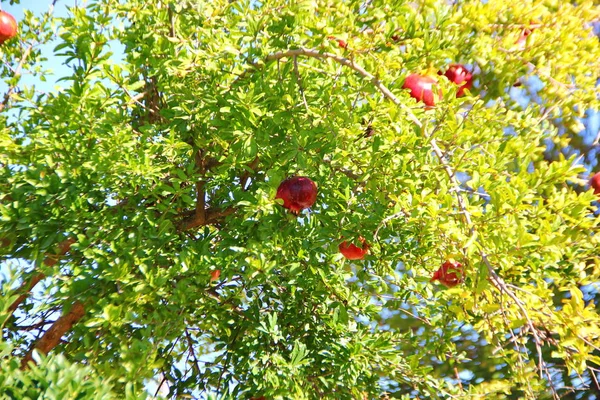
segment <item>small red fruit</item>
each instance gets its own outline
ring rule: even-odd
[[[292,213],[297,215],[301,211],[312,206],[316,200],[318,191],[317,186],[312,180],[306,177],[296,176],[288,178],[281,183],[278,188],[275,199],[283,199],[283,207],[289,209]]]
[[[357,238],[362,244],[362,248],[358,247],[352,243],[347,243],[346,241],[342,242],[339,246],[339,250],[342,255],[346,258],[350,260],[362,260],[368,252],[369,246],[365,239],[362,237]]]
[[[328,36],[327,38],[330,40],[337,41],[339,47],[346,49],[348,45],[347,44],[344,40],[335,38],[334,36]]]
[[[218,280],[220,276],[221,272],[221,270],[214,270],[210,272],[210,281],[212,282]]]
[[[541,26],[541,24],[535,21],[529,21],[529,26],[522,29],[521,34],[515,43],[516,44],[518,45],[519,49],[524,50],[528,36],[536,29]]]
[[[444,74],[450,81],[460,86],[457,92],[456,97],[460,97],[464,96],[465,89],[471,89],[472,83],[473,78],[471,73],[463,65],[457,64],[452,64]]]
[[[432,282],[436,280],[440,281],[445,286],[450,288],[455,286],[463,282],[464,278],[462,264],[452,259],[450,259],[445,262],[442,265],[437,271],[435,271],[430,281]]]
[[[4,11],[0,11],[0,44],[2,44],[6,41],[16,36],[18,29],[18,25],[14,17],[10,14]]]
[[[411,97],[415,98],[417,101],[421,101],[430,107],[435,105],[436,99],[435,101],[433,90],[433,86],[437,83],[436,79],[430,76],[426,76],[417,74],[410,74],[405,80],[403,85],[403,89],[409,89]],[[439,93],[441,96],[441,91]]]
[[[600,195],[600,172],[597,172],[590,180],[590,186],[594,189],[594,193],[598,195],[599,193]]]

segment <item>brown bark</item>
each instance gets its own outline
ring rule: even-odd
[[[254,160],[247,165],[248,169],[241,177],[240,180],[240,184],[242,188],[242,190],[246,191],[246,187],[249,179],[250,179],[251,175],[251,173],[254,174],[259,164],[260,160],[258,156],[256,156]]]
[[[58,248],[58,252],[54,254],[48,254],[43,261],[46,266],[52,266],[56,264],[60,259],[63,256],[70,251],[71,247],[76,241],[74,238],[69,238],[59,243]]]
[[[69,312],[57,319],[38,341],[32,347],[22,360],[21,363],[21,368],[26,369],[28,365],[29,361],[33,361],[32,354],[34,349],[36,349],[46,354],[58,345],[62,336],[67,332],[84,316],[85,312],[82,302],[76,301]]]
[[[179,224],[179,229],[183,231],[195,228],[201,226],[209,225],[214,223],[226,216],[233,214],[236,210],[235,208],[231,207],[223,210],[218,209],[214,211],[212,208],[206,209],[204,213],[195,213],[183,219]]]
[[[47,276],[43,273],[36,273],[29,282],[24,282],[18,290],[20,292],[24,292],[9,306],[8,311],[13,313],[23,301],[24,302],[29,295],[31,290],[43,279]]]
[[[206,219],[206,197],[205,186],[206,182],[203,180],[199,180],[196,184],[196,192],[197,198],[196,202],[195,215],[196,219],[203,221]],[[203,175],[206,171],[205,161],[201,150],[197,150],[195,154],[195,163],[198,169],[200,174]]]

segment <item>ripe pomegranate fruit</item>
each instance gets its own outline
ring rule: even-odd
[[[441,267],[436,271],[434,273],[430,281],[432,282],[436,280],[440,281],[445,286],[450,288],[455,286],[463,282],[464,278],[462,264],[452,259],[449,259],[443,263]]]
[[[338,41],[337,42],[339,47],[346,49],[348,45],[344,40],[336,38],[337,37],[331,36],[327,36],[328,40]]]
[[[350,260],[359,260],[363,259],[368,252],[369,246],[365,239],[362,237],[357,238],[361,243],[363,247],[359,247],[352,243],[348,243],[344,240],[339,246],[339,250],[342,255],[346,258]]]
[[[275,199],[283,199],[283,207],[289,209],[292,213],[297,215],[302,210],[310,207],[315,203],[318,191],[317,186],[312,180],[306,177],[298,176],[288,178],[281,183],[278,188]]]
[[[464,91],[467,89],[471,89],[472,83],[473,78],[471,73],[463,65],[457,64],[452,64],[444,74],[450,81],[460,86],[457,92],[456,97],[460,97],[464,96]]]
[[[433,87],[437,82],[437,80],[431,76],[415,74],[411,74],[406,78],[402,87],[406,89],[410,90],[410,95],[418,101],[421,101],[429,107],[434,106],[436,101],[433,91]],[[439,94],[441,97],[441,90]]]
[[[210,281],[212,282],[218,280],[220,276],[221,272],[221,270],[214,270],[210,272]]]
[[[594,193],[598,195],[600,194],[600,172],[597,172],[596,174],[592,176],[589,182],[591,187],[594,189]]]
[[[18,26],[17,22],[14,17],[10,14],[4,11],[0,11],[0,45],[6,41],[12,38],[17,35]]]

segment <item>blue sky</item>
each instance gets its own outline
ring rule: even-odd
[[[56,85],[56,80],[62,76],[69,73],[68,69],[63,65],[63,59],[53,56],[53,50],[57,43],[51,43],[41,47],[43,55],[49,59],[43,66],[47,69],[54,71],[54,76],[47,76],[47,81],[43,82],[30,76],[24,75],[22,79],[25,84],[30,85],[35,84],[38,89],[44,91],[52,91]],[[21,4],[2,4],[2,9],[7,12],[13,15],[17,21],[21,21],[24,17],[24,9],[33,12],[36,16],[40,16],[49,9],[52,0],[21,0]],[[57,0],[53,15],[60,17],[65,17],[69,14],[67,7],[72,7],[77,1],[81,5],[86,0]],[[4,92],[6,85],[0,82],[0,92]]]

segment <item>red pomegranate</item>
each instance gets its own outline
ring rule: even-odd
[[[331,36],[327,36],[328,40],[336,41],[337,42],[339,47],[346,49],[348,45],[347,44],[344,40],[336,38],[337,37]]]
[[[430,76],[415,74],[411,74],[405,79],[402,88],[410,90],[410,95],[418,101],[421,101],[429,107],[434,106],[436,101],[433,91],[433,86],[437,83],[436,79]],[[441,97],[441,90],[439,94]]]
[[[440,281],[445,286],[450,288],[455,286],[463,282],[464,278],[462,264],[452,259],[449,259],[443,263],[441,267],[436,271],[434,273],[430,281],[432,282],[436,280]]]
[[[302,210],[310,207],[315,203],[318,191],[317,186],[312,180],[306,177],[298,176],[288,178],[281,183],[278,188],[275,199],[283,199],[283,207],[289,209],[292,213],[297,215]]]
[[[18,30],[18,26],[17,22],[14,17],[10,14],[4,11],[0,11],[0,44],[2,44],[6,41],[16,36]]]
[[[473,78],[471,73],[463,65],[457,64],[452,64],[444,74],[450,81],[460,86],[457,92],[456,97],[460,97],[464,96],[464,91],[467,89],[471,89],[472,83]]]
[[[218,280],[220,276],[221,272],[221,270],[214,270],[210,272],[210,281],[212,282]]]
[[[596,194],[600,194],[600,172],[598,172],[590,178],[590,186],[594,189],[594,193]]]
[[[357,239],[361,242],[362,246],[359,247],[352,243],[348,243],[344,240],[339,246],[339,250],[342,255],[346,258],[350,260],[359,260],[363,259],[368,252],[369,246],[365,239],[362,236]]]

